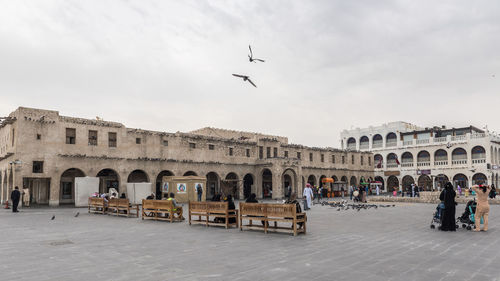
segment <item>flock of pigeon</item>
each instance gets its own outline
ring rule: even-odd
[[[395,207],[395,205],[379,205],[375,204],[357,203],[350,203],[349,204],[347,200],[340,200],[342,201],[330,202],[326,202],[324,201],[320,203],[323,206],[329,206],[333,208],[337,208],[337,211],[345,210],[349,210],[350,209],[359,211],[362,209],[368,209],[372,208],[376,209],[380,207],[383,208],[391,207]]]
[[[249,48],[250,54],[248,54],[249,62],[252,62],[256,63],[257,61],[261,62],[265,62],[265,60],[257,58],[254,58],[251,46],[249,44]],[[231,74],[236,77],[241,78],[244,80],[242,81],[247,81],[255,87],[257,87],[253,81],[251,80],[250,79],[248,75],[235,74]]]

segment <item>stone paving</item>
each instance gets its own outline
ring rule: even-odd
[[[199,226],[189,226],[187,222],[171,224],[164,222],[90,214],[85,209],[67,208],[57,208],[25,209],[15,215],[8,210],[0,210],[0,280],[475,280],[500,280],[500,206],[491,206],[490,231],[477,233],[461,229],[453,234],[430,229],[429,224],[436,205],[424,204],[396,203],[396,207],[353,211],[339,211],[330,207],[315,205],[308,213],[308,234],[295,237],[288,234],[266,234],[262,232]],[[464,205],[458,205],[457,215],[462,213]],[[51,222],[52,214],[57,217]]]

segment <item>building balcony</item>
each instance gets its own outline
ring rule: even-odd
[[[405,162],[407,163],[403,162],[401,165],[401,167],[413,167],[414,165],[414,163],[412,162]]]
[[[448,165],[448,161],[446,160],[438,160],[434,162],[434,166],[446,166]]]
[[[413,140],[408,140],[410,141],[403,141],[403,146],[408,146],[413,145]]]
[[[383,146],[383,142],[381,141],[374,141],[372,144],[372,148],[382,148]]]
[[[396,163],[387,163],[387,168],[398,168],[399,165]]]
[[[430,142],[430,140],[428,139],[417,139],[416,142],[417,145],[429,144]]]
[[[420,162],[417,162],[417,167],[429,167],[430,165],[430,161],[425,161]]]
[[[386,143],[386,147],[396,147],[397,145],[397,141],[391,141]]]
[[[479,164],[486,163],[486,159],[485,158],[483,159],[472,159],[472,164]]]
[[[352,150],[356,150],[356,145],[354,144],[348,144],[347,147],[347,149]]]
[[[365,149],[369,149],[369,144],[367,143],[363,143],[361,144],[360,145],[360,150]]]
[[[458,159],[456,160],[452,160],[452,165],[467,165],[467,159]]]

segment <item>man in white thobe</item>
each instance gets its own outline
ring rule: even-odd
[[[305,190],[304,188],[303,196],[306,198],[307,206],[306,210],[311,208],[313,195],[313,192],[310,185],[311,184],[307,184]]]

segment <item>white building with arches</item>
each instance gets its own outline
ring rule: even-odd
[[[385,190],[390,191],[401,186],[406,190],[414,183],[426,190],[439,189],[447,182],[452,182],[454,186],[469,187],[475,184],[499,184],[500,162],[500,136],[491,132],[472,126],[456,128],[436,127],[424,128],[405,122],[393,122],[379,126],[360,129],[344,130],[341,134],[341,147],[350,150],[371,151],[374,155],[375,180],[382,182]]]

